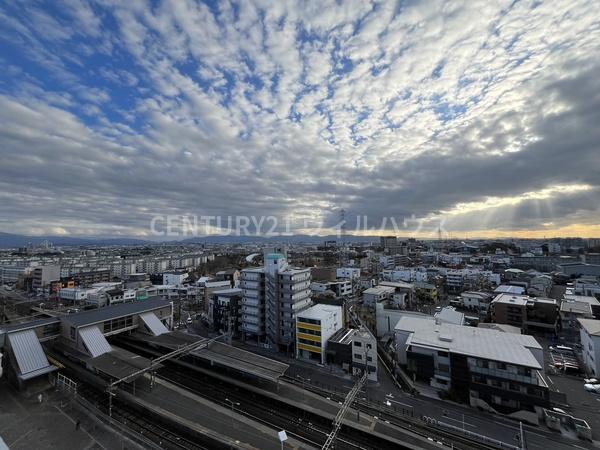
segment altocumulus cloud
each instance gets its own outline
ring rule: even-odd
[[[428,225],[443,219],[449,230],[464,233],[599,233],[600,145],[600,3],[593,1],[510,2],[296,2],[88,1],[71,0],[55,2],[4,2],[0,7],[1,72],[0,77],[0,230],[12,232],[105,235],[146,235],[152,216],[174,214],[287,216],[332,226],[342,206],[351,214],[366,214],[374,223],[386,216],[423,218]]]

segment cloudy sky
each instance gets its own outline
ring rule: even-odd
[[[205,2],[175,0],[162,2],[59,0],[55,1],[0,1],[0,231],[29,234],[149,236],[152,217],[172,215],[223,216],[270,215],[287,219],[298,233],[316,225],[334,226],[343,207],[352,229],[356,215],[367,216],[370,227],[392,217],[401,229],[405,218],[421,225],[421,233],[441,228],[456,236],[600,236],[600,1],[393,1],[287,2],[281,1]]]

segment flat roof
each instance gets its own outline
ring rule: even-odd
[[[531,300],[531,298],[525,295],[518,295],[503,293],[497,295],[492,301],[492,303],[501,303],[517,305],[522,306],[526,306],[527,302]]]
[[[81,312],[67,315],[61,317],[61,321],[68,322],[71,326],[78,327],[99,323],[108,320],[127,316],[153,310],[159,309],[170,305],[170,302],[159,297],[155,297],[147,300],[130,302]]]
[[[395,288],[391,286],[383,286],[379,285],[379,286],[372,287],[363,291],[363,294],[379,294],[384,293],[391,292],[395,290]]]
[[[578,318],[580,319],[577,319],[582,327],[588,332],[588,334],[596,336],[600,336],[600,320],[582,318]]]
[[[589,296],[570,294],[564,294],[563,298],[565,302],[566,301],[572,301],[583,302],[587,303],[591,305],[600,305],[600,302],[593,296]]]
[[[584,314],[588,313],[591,314],[591,307],[590,303],[572,300],[566,300],[561,303],[560,310],[562,312],[567,312]]]
[[[321,319],[325,315],[333,313],[341,313],[341,306],[322,304],[316,304],[305,310],[296,313],[297,318],[317,319]]]
[[[113,347],[112,351],[87,360],[87,364],[97,370],[113,378],[120,379],[130,375],[142,369],[149,367],[153,362],[149,359],[138,355],[121,348]]]
[[[521,286],[507,285],[500,285],[493,291],[496,293],[504,293],[517,294],[517,295],[521,294],[526,291],[524,290],[526,289]]]
[[[410,289],[414,287],[415,286],[411,283],[399,281],[381,281],[378,286],[384,286],[398,288],[405,288]]]
[[[289,365],[242,349],[217,342],[211,342],[208,348],[194,350],[191,354],[201,359],[219,364],[226,367],[272,381],[275,381],[285,373]],[[178,331],[173,331],[156,336],[150,336],[145,334],[137,333],[132,334],[131,338],[143,342],[150,342],[156,345],[172,350],[194,342],[205,341],[208,339],[202,337]]]
[[[429,320],[412,317],[402,317],[395,327],[396,331],[407,331],[411,333],[406,344],[444,350],[449,352],[478,358],[487,359],[538,369],[542,368],[530,349],[542,350],[541,346],[532,336],[519,334],[507,333],[491,329],[464,326],[444,323],[436,324]]]
[[[229,289],[225,289],[214,291],[211,293],[214,295],[233,295],[240,294],[244,291],[243,290],[239,288],[227,288]]]

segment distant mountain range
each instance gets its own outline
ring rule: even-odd
[[[38,246],[43,242],[47,240],[57,247],[64,246],[77,246],[100,245],[141,245],[149,243],[148,241],[132,238],[84,238],[64,236],[34,236],[20,235],[0,232],[0,248],[13,248],[24,247],[28,245]]]
[[[310,243],[317,244],[326,241],[340,241],[339,237],[335,235],[319,236],[300,235],[267,237],[261,236],[223,236],[219,235],[184,239],[179,241],[153,241],[134,238],[83,237],[59,236],[32,236],[4,233],[0,232],[0,248],[13,248],[24,247],[28,245],[38,246],[46,240],[50,242],[56,247],[67,246],[119,245],[154,245],[162,243],[201,244],[233,244],[237,243],[244,244],[255,243],[259,244],[274,243],[288,243],[292,244],[303,243]],[[378,242],[380,238],[372,236],[358,236],[346,235],[346,242],[362,243],[369,242]]]

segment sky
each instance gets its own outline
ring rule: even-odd
[[[152,224],[164,226],[168,217],[276,217],[278,227],[296,233],[332,230],[339,222],[341,208],[346,212],[348,233],[381,234],[380,227],[397,234],[503,237],[600,236],[600,2],[596,1],[314,1],[170,1],[110,0],[0,1],[0,231],[24,234],[153,237]],[[368,227],[356,229],[356,217],[367,217]]]

